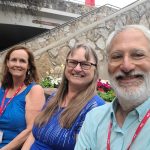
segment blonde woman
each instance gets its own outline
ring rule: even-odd
[[[88,112],[95,107],[99,106],[104,104],[104,101],[97,95],[96,88],[96,83],[99,76],[98,73],[98,59],[93,49],[89,46],[85,44],[78,44],[69,52],[66,59],[66,63],[62,80],[57,92],[49,101],[45,108],[36,119],[33,129],[33,134],[34,138],[30,137],[26,143],[24,150],[26,149],[36,150],[40,149],[45,150],[73,150],[75,145],[77,136],[87,113]],[[29,146],[31,143],[31,139],[33,139],[31,147]]]

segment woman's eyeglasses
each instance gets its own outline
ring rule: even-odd
[[[79,64],[80,64],[80,67],[84,70],[88,70],[92,67],[90,66],[95,66],[97,65],[90,62],[84,61],[79,61],[71,59],[67,59],[66,61],[68,66],[74,68]]]

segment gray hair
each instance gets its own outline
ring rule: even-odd
[[[145,36],[150,43],[150,30],[144,26],[143,25],[139,25],[133,24],[135,25],[127,25],[120,28],[112,32],[109,36],[106,42],[106,51],[108,56],[108,53],[110,50],[113,39],[121,32],[128,29],[136,29],[141,31]]]

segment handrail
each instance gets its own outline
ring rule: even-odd
[[[106,6],[114,8],[120,10],[121,8],[113,5],[111,4],[106,4],[103,6]]]

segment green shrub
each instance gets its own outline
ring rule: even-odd
[[[40,85],[44,88],[58,88],[59,85],[61,81],[61,78],[56,78],[51,76],[47,76],[45,77],[44,77],[40,83]]]
[[[97,82],[97,91],[99,96],[105,100],[105,101],[110,102],[115,98],[115,94],[114,91],[111,86],[107,80],[103,80],[99,79]]]
[[[107,92],[102,92],[98,91],[98,95],[105,100],[105,101],[110,102],[115,98],[115,94],[113,90],[111,90]]]
[[[99,96],[105,100],[105,101],[110,102],[115,98],[115,95],[114,90],[113,90],[108,82],[109,81],[105,81],[100,79],[97,82],[97,91]],[[49,75],[45,76],[47,77],[42,78],[41,83],[40,81],[40,85],[44,88],[58,88],[59,85],[61,81],[61,78],[54,77]]]

